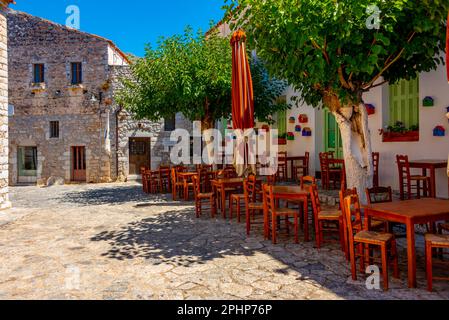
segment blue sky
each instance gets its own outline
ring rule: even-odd
[[[190,25],[196,29],[208,30],[211,20],[218,22],[223,16],[222,6],[223,0],[102,0],[16,0],[17,4],[10,6],[14,9],[26,12],[30,14],[45,18],[64,25],[67,18],[66,9],[68,5],[76,5],[80,8],[81,18],[81,30],[87,32],[99,35],[113,41],[125,52],[143,56],[145,44],[150,43],[155,45],[160,36],[168,36],[183,32],[186,25]]]

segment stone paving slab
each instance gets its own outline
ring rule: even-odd
[[[364,276],[355,282],[350,279],[350,269],[337,245],[327,245],[318,252],[312,243],[293,244],[292,240],[282,235],[277,246],[263,240],[261,228],[256,229],[251,237],[246,237],[244,225],[205,216],[196,220],[192,203],[172,202],[168,196],[150,196],[143,194],[138,184],[112,184],[108,185],[89,185],[57,186],[49,188],[25,187],[11,189],[14,208],[0,214],[0,257],[0,299],[9,299],[241,299],[445,299],[449,299],[449,283],[436,283],[436,292],[430,295],[426,290],[422,247],[419,251],[419,289],[413,290],[407,289],[404,242],[400,239],[401,269],[401,280],[391,280],[392,289],[388,292],[366,290]]]

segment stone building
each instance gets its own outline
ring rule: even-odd
[[[96,183],[100,182],[123,181],[137,177],[141,166],[156,167],[169,159],[169,146],[167,142],[171,130],[177,127],[191,128],[190,123],[177,116],[178,122],[168,120],[157,123],[146,121],[134,121],[131,115],[116,105],[113,99],[119,77],[127,73],[129,61],[126,55],[111,41],[98,36],[82,32],[24,13],[11,10],[8,14],[10,82],[9,129],[9,174],[10,184],[31,183],[39,184],[81,182]]]
[[[5,11],[9,4],[13,2],[13,0],[0,0],[0,209],[4,209],[10,207],[10,204],[8,196],[8,65],[7,42],[7,25]]]

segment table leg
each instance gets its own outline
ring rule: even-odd
[[[294,161],[292,160],[290,161],[291,175],[291,179],[292,181],[296,181],[296,179],[294,171]]]
[[[409,288],[416,288],[417,286],[416,271],[416,259],[415,236],[415,224],[410,221],[408,221],[406,225],[407,227],[407,238],[408,268],[408,282]]]
[[[310,241],[309,230],[309,225],[308,208],[308,199],[306,198],[304,202],[304,232],[305,242],[309,242]]]
[[[431,175],[430,180],[431,178],[431,187],[430,185],[431,191],[430,190],[431,195],[431,198],[436,198],[436,172],[435,168],[432,168],[430,173]]]
[[[221,196],[222,206],[222,210],[223,218],[226,219],[226,197],[225,186],[223,185],[221,185]]]

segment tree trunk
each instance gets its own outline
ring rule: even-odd
[[[216,142],[213,141],[213,134],[210,130],[215,128],[215,121],[210,111],[210,105],[208,99],[206,99],[205,104],[205,114],[201,121],[202,127],[202,131],[205,143],[207,154],[207,158],[203,157],[203,162],[211,164],[211,162],[214,158],[217,151],[215,149]]]
[[[372,153],[371,138],[368,126],[368,113],[362,100],[360,103],[343,105],[339,108],[332,108],[341,132],[343,146],[343,150],[346,169],[347,183],[348,188],[357,188],[361,202],[366,203],[367,201],[365,192],[366,188],[371,188],[373,184],[373,174],[374,176]]]

